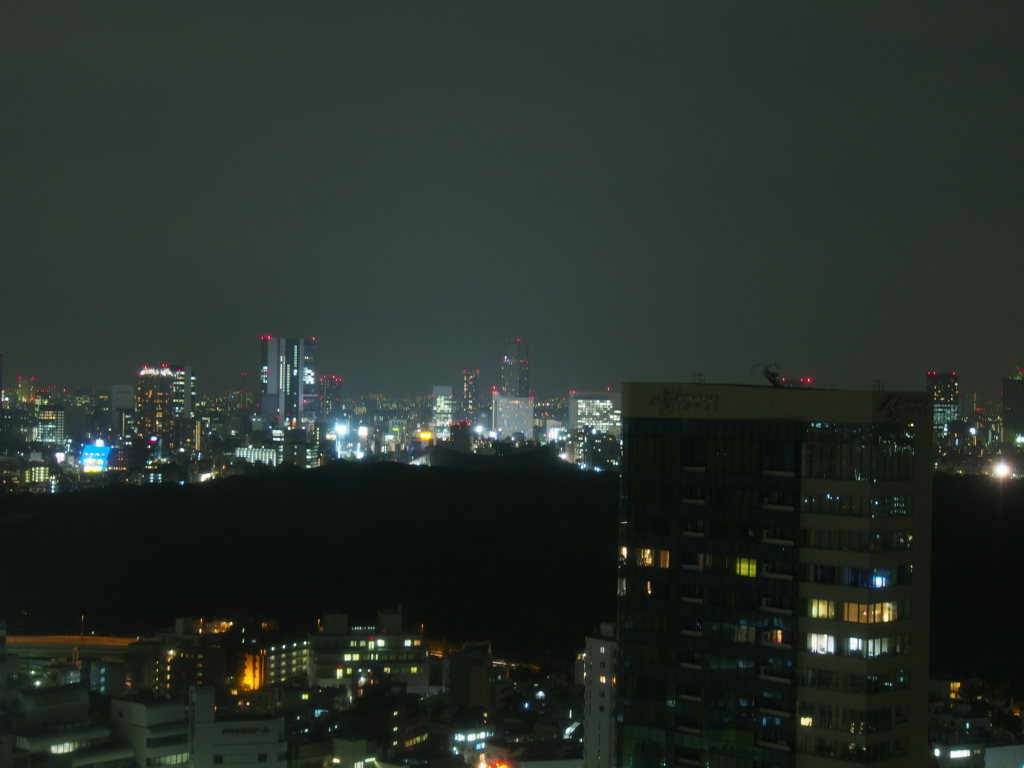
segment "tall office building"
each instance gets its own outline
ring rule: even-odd
[[[948,424],[960,418],[960,392],[958,375],[954,372],[944,372],[928,371],[926,379],[926,390],[932,398],[933,408],[933,429],[935,438],[940,439],[948,434]]]
[[[528,344],[519,338],[505,340],[505,350],[501,366],[500,394],[513,397],[528,397],[532,394],[529,381],[529,359]]]
[[[342,399],[342,391],[343,379],[336,375],[325,375],[320,377],[319,381],[320,387],[320,414],[324,417],[328,417],[340,414],[344,409]]]
[[[835,766],[875,762],[908,768],[928,763],[927,712],[931,520],[931,401],[925,393],[851,392],[763,387],[690,384],[626,384],[623,393],[624,450],[618,594],[618,764],[624,768],[671,766]]]
[[[65,409],[63,405],[41,405],[38,410],[34,440],[51,445],[63,445],[66,437],[65,414]]]
[[[434,386],[431,397],[431,415],[435,437],[446,440],[451,436],[451,426],[454,420],[455,402],[453,395],[453,388],[449,386]]]
[[[1003,379],[1002,396],[1001,402],[1002,408],[1002,442],[1013,444],[1024,443],[1024,371],[1018,371],[1015,375]]]
[[[534,401],[532,397],[519,397],[494,394],[492,398],[492,430],[502,439],[511,438],[520,433],[527,440],[533,440],[534,414]]]
[[[181,422],[188,421],[195,419],[196,400],[196,375],[190,366],[173,365],[169,366],[173,372],[172,395],[172,410],[177,420]]]
[[[621,432],[621,426],[622,422],[619,393],[608,392],[593,394],[582,394],[573,392],[570,396],[569,411],[569,428],[573,433],[581,429],[593,430],[618,436]]]
[[[463,369],[463,384],[459,412],[460,418],[467,420],[471,423],[475,423],[479,415],[480,407],[480,395],[479,391],[480,379],[480,369]]]
[[[261,358],[260,377],[262,397],[261,402],[261,414],[268,422],[277,419],[279,424],[295,427],[312,423],[317,417],[319,402],[316,384],[315,363],[315,338],[280,338],[267,335],[261,338]]]

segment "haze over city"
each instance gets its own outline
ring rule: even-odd
[[[257,364],[259,335],[317,336],[320,371],[342,375],[353,392],[423,393],[473,367],[495,372],[505,337],[529,339],[534,389],[542,395],[601,388],[627,380],[689,380],[692,373],[745,384],[757,363],[777,362],[784,375],[815,377],[823,386],[922,389],[925,370],[958,370],[966,391],[992,395],[1023,352],[1016,307],[1003,286],[1020,278],[1022,170],[1022,7],[1012,4],[730,4],[634,3],[397,4],[283,5],[24,4],[7,8],[0,32],[6,110],[0,134],[8,152],[0,201],[0,225],[5,233],[3,349],[8,383],[18,374],[66,386],[128,382],[143,364],[177,361],[194,366],[204,392],[234,388]]]

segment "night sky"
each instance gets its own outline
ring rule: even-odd
[[[926,369],[957,370],[966,389],[990,398],[1024,352],[1019,293],[1024,279],[1024,5],[1019,3],[507,2],[374,2],[356,3],[6,3],[0,19],[0,136],[4,157],[0,179],[0,348],[5,352],[5,386],[18,374],[65,386],[128,383],[141,365],[175,361],[198,369],[201,393],[232,388],[257,367],[260,334],[317,336],[319,372],[342,375],[350,393],[426,394],[434,384],[458,384],[463,367],[482,368],[485,383],[494,383],[505,337],[521,336],[530,344],[532,385],[540,396],[591,390],[629,380],[761,381],[752,365],[777,362],[784,376],[812,375],[824,386],[922,389]]]

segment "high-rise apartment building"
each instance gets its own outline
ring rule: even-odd
[[[519,338],[505,340],[505,350],[501,366],[500,394],[513,397],[527,397],[531,396],[529,377],[529,357],[528,344]]]
[[[135,390],[135,428],[138,434],[155,442],[159,451],[174,450],[185,445],[192,439],[188,426],[195,417],[196,387],[196,377],[190,366],[164,364],[159,367],[145,367],[140,371]]]
[[[269,422],[277,419],[279,424],[296,427],[316,421],[319,402],[315,369],[315,338],[280,338],[267,335],[261,338],[261,358],[260,377],[262,397],[261,402],[261,415]]]
[[[624,768],[671,766],[836,766],[877,762],[889,766],[919,766],[928,763],[927,712],[931,520],[931,399],[924,393],[856,392],[692,384],[626,384],[623,391],[624,453],[618,594],[618,762]]]
[[[140,370],[136,384],[136,428],[141,436],[158,442],[162,440],[168,447],[173,434],[174,371],[167,366],[151,367],[146,366]]]
[[[954,372],[944,372],[928,371],[926,381],[926,389],[932,399],[933,407],[933,427],[935,439],[940,439],[948,434],[948,424],[960,418],[960,392],[958,375]]]
[[[587,637],[584,658],[584,745],[583,768],[611,768],[615,767],[615,724],[614,711],[616,676],[616,662],[617,648],[614,639],[614,624],[602,624],[598,635]]]

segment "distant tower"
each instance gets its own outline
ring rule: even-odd
[[[528,345],[520,338],[506,339],[504,355],[501,366],[501,373],[500,394],[513,397],[529,397],[531,393],[529,381],[529,358]]]
[[[474,424],[478,416],[480,408],[479,393],[480,370],[476,369],[472,370],[468,369],[464,369],[463,374],[463,381],[462,396],[460,406],[460,416]]]
[[[454,416],[454,407],[453,388],[449,386],[434,386],[432,393],[432,418],[435,434],[438,439],[449,439]]]
[[[342,389],[343,379],[336,375],[325,375],[320,377],[320,413],[325,417],[338,414],[342,409]]]
[[[63,405],[48,404],[38,406],[37,422],[35,440],[39,442],[51,445],[63,445],[66,436],[65,423],[65,409]]]
[[[1024,369],[1012,376],[1003,379],[1002,396],[1002,442],[1007,443],[1024,442],[1024,399]]]
[[[261,361],[260,376],[262,397],[261,402],[261,414],[267,421],[277,419],[281,425],[298,426],[315,420],[319,403],[319,397],[316,391],[315,358],[315,337],[305,338],[280,338],[267,335],[261,338]]]
[[[949,422],[957,420],[960,416],[960,393],[958,376],[956,372],[944,372],[927,371],[926,388],[933,402],[933,424],[934,436],[936,440],[946,436]]]
[[[156,438],[157,444],[161,441],[166,448],[170,445],[174,431],[173,403],[174,399],[174,371],[168,366],[157,367],[145,367],[140,371],[136,385],[136,421],[138,433],[146,439]]]
[[[170,367],[173,373],[172,398],[172,409],[175,416],[179,421],[191,420],[195,418],[196,390],[196,376],[191,366],[171,365]]]

